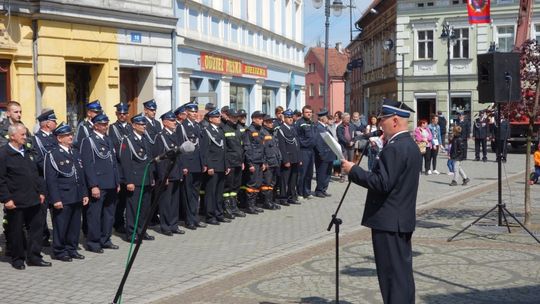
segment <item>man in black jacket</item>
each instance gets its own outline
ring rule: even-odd
[[[480,111],[479,116],[475,120],[473,126],[473,136],[475,143],[475,161],[480,161],[480,148],[482,151],[482,159],[485,163],[487,160],[487,150],[488,128],[488,124],[487,117],[484,111]]]
[[[8,236],[11,246],[12,267],[21,270],[25,268],[25,257],[29,266],[51,266],[51,262],[45,262],[41,255],[43,226],[44,219],[41,207],[45,200],[45,189],[43,181],[39,176],[37,167],[30,152],[25,148],[27,128],[20,123],[10,124],[8,130],[9,140],[8,144],[0,148],[0,202],[5,205],[9,227]],[[25,247],[24,226],[28,227],[27,243]]]
[[[288,204],[300,204],[298,201],[297,185],[298,171],[301,164],[300,157],[300,149],[295,130],[293,118],[294,114],[292,110],[288,109],[282,113],[284,117],[284,122],[277,131],[277,136],[282,158],[282,162],[280,172],[280,184],[279,188],[278,199],[281,203],[285,202]]]
[[[422,157],[418,148],[408,131],[408,119],[412,110],[406,104],[393,101],[385,100],[381,110],[380,125],[387,139],[386,143],[380,153],[379,158],[371,172],[365,170],[351,162],[342,159],[342,168],[352,182],[368,189],[365,208],[361,224],[372,229],[372,240],[379,283],[384,303],[415,303],[415,289],[412,264],[412,251],[411,238],[415,228],[416,216],[416,201],[422,162]]]

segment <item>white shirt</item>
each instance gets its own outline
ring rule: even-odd
[[[94,131],[94,132],[99,138],[103,140],[104,139],[104,135],[98,132]]]
[[[133,132],[135,136],[138,140],[141,140],[142,139],[142,135],[140,135],[136,132],[135,131]]]
[[[63,145],[59,144],[59,148],[60,146],[65,152],[70,153],[70,148],[67,147]]]
[[[15,151],[20,154],[24,157],[25,155],[25,151],[23,147],[20,148],[22,149],[18,149],[12,145],[10,144],[12,143],[8,143],[9,146]]]

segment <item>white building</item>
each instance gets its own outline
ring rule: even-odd
[[[176,16],[178,20],[176,41],[177,49],[176,61],[178,90],[176,104],[180,105],[194,100],[203,105],[210,102],[219,107],[228,105],[236,109],[245,109],[248,113],[259,109],[272,114],[275,106],[280,105],[286,108],[300,109],[304,102],[304,74],[303,15],[303,0],[177,0]]]

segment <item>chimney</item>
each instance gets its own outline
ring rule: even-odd
[[[342,44],[341,42],[337,42],[335,45],[335,49],[340,53],[343,53]]]

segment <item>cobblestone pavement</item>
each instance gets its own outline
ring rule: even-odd
[[[148,303],[180,294],[173,303],[192,303],[183,299],[181,294],[191,289],[256,268],[270,261],[288,260],[286,271],[293,271],[297,266],[290,266],[293,261],[282,257],[298,257],[298,263],[308,260],[297,253],[332,240],[334,234],[326,231],[328,222],[347,184],[333,181],[330,187],[331,198],[305,200],[299,205],[235,220],[231,223],[188,232],[184,235],[170,237],[151,232],[156,237],[156,241],[144,241],[124,290],[123,303]],[[0,270],[3,288],[0,303],[110,303],[122,276],[129,245],[114,235],[113,242],[121,246],[120,250],[106,250],[103,255],[81,250],[87,259],[70,263],[54,262],[51,268],[28,267],[25,271],[16,271],[10,267],[9,258],[0,253]],[[473,195],[493,195],[493,185],[496,180],[496,163],[466,161],[465,168],[472,180],[468,186],[449,187],[450,176],[443,175],[422,176],[418,200],[419,210],[452,199],[457,200]],[[344,222],[342,233],[345,241],[360,230],[360,221],[366,190],[352,185],[340,215]],[[369,248],[368,243],[352,244],[350,248],[345,242],[342,257],[343,267],[349,266],[354,276],[366,279],[366,286],[377,287],[368,264]],[[422,256],[428,256],[440,247],[432,239],[419,237],[422,232],[421,228],[415,236],[415,250],[422,254],[414,261],[419,265]],[[524,168],[524,154],[510,154],[505,169],[506,176],[515,178]],[[331,263],[331,247],[320,253],[321,262],[313,263],[312,269],[325,272],[324,261]],[[312,276],[319,281],[310,286],[324,286],[332,280],[318,274]],[[463,215],[458,223],[452,218],[447,219],[458,225],[464,225],[473,217]],[[237,286],[229,290],[237,296],[251,289]],[[293,280],[295,273],[291,273],[287,282],[294,282],[297,289],[303,289],[303,282]],[[439,158],[439,171],[446,173],[445,159]],[[477,244],[476,239],[466,240],[449,244]],[[516,195],[505,193],[504,198],[520,201]],[[525,252],[533,256],[536,248],[528,246]],[[259,300],[258,295],[248,296],[247,303],[254,303],[253,299]],[[352,290],[356,280],[347,283],[344,277],[344,289],[348,284]],[[329,288],[325,295],[320,299],[330,299],[332,292]],[[45,248],[45,259],[50,260],[50,250]],[[283,286],[283,281],[275,280],[273,286]],[[4,239],[0,236],[0,247],[4,250]],[[287,298],[279,298],[276,303],[291,300]],[[523,261],[512,260],[511,264],[518,264]],[[291,289],[290,296],[299,295]],[[217,301],[212,303],[242,303]],[[272,266],[265,274],[272,274]],[[224,290],[216,290],[213,294],[219,294]],[[366,260],[358,260],[359,254]],[[360,265],[366,269],[357,270]],[[529,271],[539,271],[529,267]],[[375,293],[371,298],[378,299]],[[503,242],[505,250],[508,244]],[[351,298],[352,303],[359,303]],[[494,159],[491,153],[488,158]],[[356,294],[354,289],[350,295]]]

